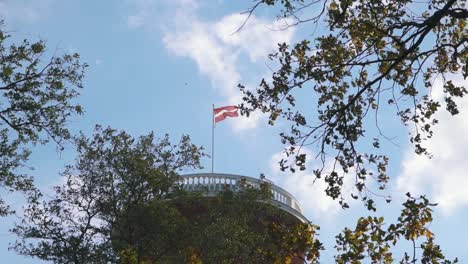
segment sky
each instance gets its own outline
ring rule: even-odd
[[[77,134],[80,130],[89,135],[96,124],[125,130],[135,136],[155,131],[157,135],[169,134],[174,141],[184,134],[189,134],[195,144],[204,146],[209,153],[211,148],[211,130],[212,106],[223,106],[241,103],[242,94],[237,87],[238,82],[254,88],[262,78],[269,79],[275,66],[266,56],[275,50],[278,42],[294,43],[310,35],[309,29],[320,33],[320,28],[292,28],[282,31],[284,21],[276,21],[274,9],[265,9],[253,15],[240,32],[234,34],[247,16],[241,13],[250,7],[251,1],[143,0],[102,1],[40,0],[0,0],[0,16],[7,22],[5,27],[16,39],[44,39],[51,53],[76,52],[90,65],[86,73],[85,86],[77,100],[85,108],[85,115],[71,118],[70,127]],[[468,177],[466,177],[468,149],[468,100],[459,100],[461,114],[453,118],[444,112],[437,115],[440,123],[434,136],[427,144],[435,157],[429,159],[415,155],[408,141],[408,131],[389,115],[381,117],[383,129],[395,138],[397,145],[387,144],[383,150],[391,157],[389,169],[391,180],[387,193],[393,197],[393,203],[379,206],[376,215],[382,215],[390,222],[396,220],[405,193],[425,194],[438,205],[435,210],[435,219],[431,226],[446,255],[451,258],[458,257],[461,263],[468,262],[468,226],[464,220],[468,218]],[[331,263],[334,255],[333,245],[334,237],[346,226],[353,227],[358,217],[370,214],[360,202],[351,203],[351,209],[342,210],[337,202],[324,195],[324,183],[315,181],[311,171],[319,162],[310,159],[307,171],[293,174],[280,172],[278,162],[283,155],[278,133],[288,128],[288,124],[279,122],[274,128],[268,125],[265,116],[255,114],[247,119],[243,117],[227,119],[216,126],[215,172],[238,174],[256,177],[263,173],[276,184],[286,189],[298,199],[304,210],[304,215],[314,223],[321,226],[320,238],[327,249],[323,254],[322,263]],[[61,181],[60,174],[66,164],[72,164],[74,155],[72,145],[60,152],[52,145],[34,147],[30,163],[37,185],[46,192]],[[0,254],[4,263],[42,263],[37,260],[20,256],[7,248],[16,238],[7,231],[19,216],[13,216],[0,221]],[[433,98],[442,99],[440,82],[435,82],[432,94]],[[202,171],[187,171],[191,173],[211,171],[211,160],[205,158]],[[9,198],[16,207],[21,208],[21,201],[13,193]],[[458,76],[452,76],[455,82],[465,82]],[[315,150],[311,148],[304,150],[313,156]],[[350,188],[352,182],[344,182]],[[409,251],[410,245],[403,244]]]

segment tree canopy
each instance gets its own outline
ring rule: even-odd
[[[188,136],[183,136],[179,143],[171,144],[167,135],[158,140],[153,133],[136,138],[125,132],[97,126],[92,139],[82,135],[76,139],[78,156],[74,164],[67,167],[63,174],[64,184],[55,187],[52,195],[40,195],[32,200],[25,209],[23,220],[11,230],[20,238],[12,247],[20,254],[58,263],[241,263],[320,263],[320,256],[324,247],[318,238],[319,227],[311,223],[304,223],[269,202],[272,197],[270,183],[265,181],[258,190],[239,181],[240,192],[234,192],[228,189],[213,197],[206,197],[203,189],[188,192],[180,188],[179,171],[200,168],[200,159],[204,156],[203,149],[192,144]],[[370,216],[358,219],[355,229],[346,228],[336,236],[336,263],[358,263],[369,258],[372,263],[415,263],[418,259],[423,263],[458,263],[447,259],[434,241],[435,236],[430,229],[433,205],[424,197],[414,198],[409,195],[396,222],[386,222],[383,217]],[[401,241],[410,241],[413,245],[410,251],[399,254]],[[416,247],[423,250],[416,253]]]
[[[323,167],[314,171],[317,178],[322,178],[327,183],[326,194],[339,201],[345,207],[349,206],[341,192],[344,177],[353,177],[358,194],[352,195],[356,200],[360,195],[370,209],[375,209],[373,201],[368,194],[373,193],[372,182],[376,183],[378,188],[384,190],[389,178],[387,171],[388,157],[379,149],[382,143],[392,142],[387,132],[380,129],[379,118],[386,117],[392,112],[401,119],[402,123],[410,128],[410,140],[417,154],[430,156],[423,142],[432,136],[434,127],[439,122],[434,116],[443,104],[450,114],[455,115],[459,112],[456,99],[464,96],[467,92],[465,85],[458,85],[450,79],[454,76],[468,77],[468,41],[466,0],[393,1],[353,0],[260,0],[246,13],[250,15],[263,6],[281,6],[280,16],[288,27],[316,24],[323,27],[321,35],[314,35],[295,44],[280,43],[277,51],[269,56],[279,66],[272,76],[272,81],[262,80],[258,89],[253,90],[240,85],[245,95],[241,110],[247,116],[253,111],[261,111],[269,114],[269,122],[272,126],[277,120],[285,120],[291,123],[290,130],[281,133],[281,142],[286,145],[286,153],[296,157],[292,164],[284,160],[280,164],[283,170],[305,169],[306,155],[300,152],[301,147],[315,146]],[[444,103],[433,99],[431,92],[435,78],[443,82]],[[311,95],[305,98],[298,95],[300,89],[311,91]],[[327,161],[333,165],[331,171],[323,171]],[[371,150],[364,150],[367,142],[372,142]],[[305,109],[297,107],[298,103],[309,106]],[[309,110],[315,108],[317,115],[311,115]],[[375,123],[376,129],[370,128]]]
[[[312,223],[304,223],[267,201],[272,198],[270,183],[266,182],[258,189],[238,182],[241,191],[233,192],[228,189],[214,197],[206,197],[203,190],[186,192],[181,187],[178,173],[186,169],[200,168],[200,159],[204,156],[203,149],[191,143],[189,136],[183,136],[178,144],[172,144],[167,135],[158,140],[153,133],[136,138],[125,132],[97,126],[91,139],[82,134],[76,140],[78,156],[74,164],[67,167],[63,174],[64,184],[55,187],[52,195],[43,196],[38,192],[25,209],[23,220],[10,230],[20,238],[12,247],[20,254],[58,263],[249,263],[295,263],[299,262],[320,263],[321,251],[325,249],[318,237],[320,227]],[[417,259],[424,263],[458,263],[445,258],[430,229],[433,205],[424,197],[414,198],[409,195],[396,222],[386,222],[383,217],[370,216],[358,219],[355,229],[347,228],[336,236],[336,263],[358,263],[367,258],[373,263],[392,263],[398,259],[402,263],[415,263]],[[414,246],[399,259],[401,241],[410,241]],[[416,248],[422,248],[421,252],[416,253]]]
[[[119,239],[115,238],[114,242],[121,241],[114,249],[121,254],[120,262],[129,264],[138,263],[286,263],[296,260],[303,262],[307,259],[316,259],[322,246],[317,237],[317,227],[299,221],[293,216],[268,203],[259,202],[259,200],[267,201],[270,197],[266,197],[258,190],[247,188],[240,192],[234,192],[227,190],[214,197],[204,197],[202,192],[197,194],[189,193],[180,193],[169,201],[156,201],[148,207],[144,207],[131,217],[129,222],[121,226],[124,231],[119,231]],[[127,225],[132,227],[133,236],[128,233],[120,237],[128,229]]]
[[[78,157],[75,164],[68,167],[62,175],[67,182],[55,188],[55,193],[50,199],[39,197],[25,209],[25,218],[12,231],[21,238],[13,247],[18,253],[58,263],[242,263],[250,262],[263,263],[280,263],[297,258],[317,259],[322,245],[316,238],[317,227],[308,223],[303,223],[291,215],[268,203],[258,202],[272,198],[268,182],[259,190],[242,185],[243,191],[237,193],[227,190],[218,196],[210,198],[203,196],[204,191],[186,193],[180,187],[177,176],[181,170],[200,168],[200,158],[204,156],[202,149],[192,144],[188,136],[183,136],[179,144],[171,144],[167,135],[161,139],[156,139],[153,133],[133,139],[129,134],[108,128],[104,129],[98,126],[93,137],[89,139],[82,134],[77,140]]]
[[[112,249],[111,232],[126,212],[132,212],[132,208],[144,205],[154,200],[166,199],[179,170],[200,167],[200,158],[204,155],[201,148],[191,144],[189,136],[183,136],[178,144],[171,144],[167,135],[160,139],[156,139],[153,133],[135,139],[127,133],[97,126],[92,139],[81,135],[75,140],[78,154],[75,164],[67,167],[62,176],[65,182],[62,186],[56,186],[54,196],[50,199],[43,199],[41,194],[26,207],[23,221],[11,230],[23,239],[13,246],[19,253],[59,263],[103,263],[114,260],[116,256]]]
[[[23,168],[30,154],[30,146],[39,143],[43,144],[51,140],[61,147],[64,141],[70,139],[71,135],[66,126],[69,119],[73,114],[81,114],[83,111],[80,105],[75,103],[73,99],[77,97],[82,84],[84,71],[87,65],[79,62],[79,54],[49,55],[43,41],[32,42],[26,39],[20,42],[12,41],[9,33],[5,30],[3,21],[0,21],[0,186],[7,191],[21,191],[29,193],[35,189],[31,177],[18,171]],[[9,206],[0,198],[0,217],[12,212]]]

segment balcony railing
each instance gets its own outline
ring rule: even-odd
[[[180,183],[182,184],[182,188],[188,191],[205,190],[207,196],[213,196],[224,190],[228,189],[235,192],[241,190],[241,184],[249,185],[251,187],[260,189],[261,184],[266,182],[263,180],[246,176],[227,174],[213,173],[215,174],[207,173],[200,173],[198,174],[193,174],[181,175]],[[298,202],[290,193],[268,181],[265,181],[271,184],[272,198],[273,203],[277,205],[283,210],[295,216],[303,222],[308,222],[306,218],[302,215],[303,211]]]

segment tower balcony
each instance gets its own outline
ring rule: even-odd
[[[213,197],[223,191],[228,190],[235,192],[242,190],[242,185],[249,186],[253,188],[260,189],[262,184],[268,183],[271,185],[272,199],[268,202],[276,206],[280,209],[290,214],[305,224],[310,222],[303,216],[303,212],[301,206],[294,196],[282,188],[275,185],[270,181],[246,176],[229,174],[215,173],[198,173],[196,174],[191,174],[181,175],[179,182],[184,190],[189,191],[205,191],[204,196]]]

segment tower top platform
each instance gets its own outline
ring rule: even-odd
[[[304,223],[310,222],[302,215],[303,211],[299,203],[294,196],[282,188],[267,180],[254,178],[247,176],[230,174],[216,173],[198,173],[196,174],[190,174],[180,175],[180,182],[184,190],[188,191],[205,190],[206,192],[206,196],[215,196],[222,191],[228,189],[234,192],[241,190],[241,184],[243,184],[260,189],[261,184],[268,183],[271,185],[272,197],[271,203],[277,206],[282,210],[285,211],[294,216]]]

